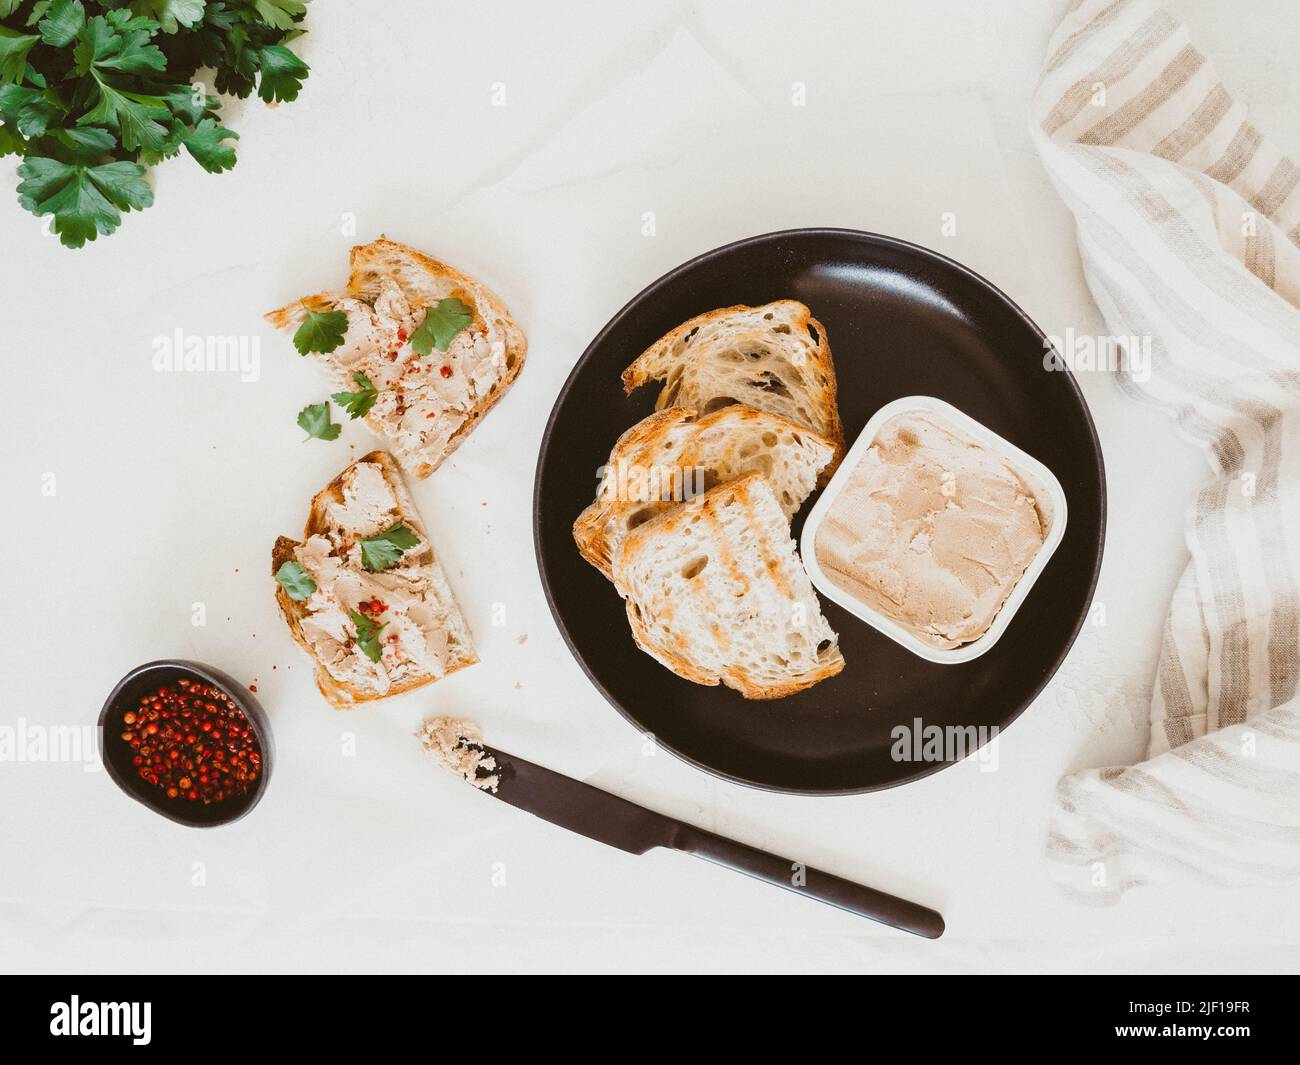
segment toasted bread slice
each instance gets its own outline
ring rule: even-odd
[[[632,528],[720,483],[757,470],[769,479],[785,517],[790,518],[816,486],[818,474],[833,458],[836,445],[812,431],[771,413],[733,404],[702,417],[686,407],[674,407],[650,416],[623,434],[612,451],[595,502],[585,509],[574,524],[574,538],[583,556],[612,580],[613,560]]]
[[[477,281],[450,266],[401,244],[383,238],[351,249],[351,273],[343,292],[320,292],[265,315],[280,330],[297,330],[309,308],[315,312],[342,311],[348,316],[348,329],[342,345],[327,354],[313,354],[341,392],[359,390],[353,375],[361,372],[381,392],[364,419],[371,430],[386,439],[405,472],[425,478],[454,450],[517,378],[524,364],[528,344],[499,298]],[[410,338],[424,320],[427,308],[453,296],[472,309],[472,321],[451,340],[445,353],[435,349],[422,358],[411,347]]]
[[[470,633],[392,455],[377,450],[355,461],[313,498],[302,542],[280,536],[271,555],[273,575],[288,561],[299,563],[317,586],[308,599],[297,601],[277,580],[276,599],[293,637],[315,662],[317,686],[336,710],[391,696],[425,685],[478,660]],[[384,533],[400,522],[419,540],[393,563],[374,573],[363,565],[361,540]],[[374,662],[361,649],[354,611],[382,626],[376,639],[383,652]]]
[[[727,684],[749,699],[772,699],[798,692],[840,672],[844,665],[835,633],[821,613],[815,592],[796,554],[786,518],[766,477],[755,471],[712,489],[699,499],[677,506],[631,531],[616,562],[616,581],[626,590],[628,619],[637,645],[681,677],[705,685]]]
[[[833,461],[823,470],[820,483],[827,482],[843,455],[844,443],[836,396],[836,378],[826,331],[803,303],[783,300],[756,307],[734,306],[697,315],[654,343],[622,373],[626,393],[654,379],[665,382],[656,402],[657,411],[684,405],[704,415],[731,404],[741,404],[777,414],[834,442],[836,451]]]

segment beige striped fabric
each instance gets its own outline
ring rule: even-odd
[[[1137,766],[1083,771],[1059,782],[1047,849],[1061,884],[1089,901],[1112,902],[1131,886],[1189,876],[1229,884],[1292,884],[1300,880],[1300,357],[1300,170],[1253,126],[1178,21],[1154,0],[1081,0],[1051,40],[1030,124],[1046,168],[1075,217],[1086,279],[1113,336],[1150,338],[1150,373],[1136,374],[1121,366],[1120,387],[1134,398],[1160,406],[1205,450],[1214,472],[1189,508],[1186,532],[1189,560],[1172,598],[1153,689],[1149,759]],[[1111,550],[1142,551],[1142,544],[1111,544]]]

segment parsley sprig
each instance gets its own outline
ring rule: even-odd
[[[327,401],[306,406],[298,414],[297,425],[308,434],[307,439],[314,438],[329,441],[337,439],[342,430],[341,425],[331,420],[329,403]]]
[[[387,623],[378,623],[355,610],[349,610],[349,615],[356,628],[356,642],[358,649],[373,662],[378,662],[382,654],[382,647],[379,636],[381,630],[385,627]]]
[[[372,537],[359,539],[363,566],[372,572],[378,572],[397,563],[405,552],[419,544],[419,539],[403,522],[398,522],[383,532]]]
[[[359,390],[355,392],[339,392],[332,394],[333,401],[349,413],[351,419],[362,418],[373,407],[379,395],[379,391],[365,374],[358,371],[351,375]]]
[[[284,588],[290,599],[299,602],[309,599],[317,590],[317,583],[298,562],[291,560],[286,560],[277,570],[274,575],[278,583]]]
[[[237,134],[222,124],[220,99],[194,78],[211,78],[216,93],[245,98],[255,92],[268,103],[295,100],[309,67],[284,45],[299,34],[307,9],[304,0],[0,0],[0,156],[19,155],[18,202],[34,215],[53,215],[52,230],[66,246],[77,247],[119,228],[123,214],[151,206],[154,196],[144,177],[148,168],[185,150],[205,171],[218,174],[234,166]]]
[[[347,330],[348,322],[346,313],[342,311],[315,312],[304,304],[305,318],[293,336],[293,343],[300,354],[305,356],[310,353],[330,353],[343,344]]]
[[[457,297],[448,297],[428,307],[422,323],[411,335],[410,344],[415,353],[422,357],[428,356],[434,348],[444,353],[454,338],[473,321],[472,309]]]

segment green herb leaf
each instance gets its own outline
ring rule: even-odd
[[[260,68],[259,97],[267,102],[288,102],[296,99],[302,87],[302,82],[309,73],[309,67],[291,51],[282,45],[271,45],[259,49]]]
[[[417,355],[428,356],[434,348],[444,353],[454,338],[474,320],[471,308],[457,298],[451,297],[440,301],[427,309],[424,320],[411,336],[410,343]]]
[[[379,633],[388,623],[377,623],[355,610],[350,610],[349,614],[356,628],[356,642],[359,650],[373,662],[378,662],[382,654],[382,646],[379,639]]]
[[[8,125],[0,124],[0,159],[11,154],[20,156],[26,154],[27,144],[23,136],[15,129],[11,129]]]
[[[16,83],[23,79],[26,68],[28,53],[42,39],[37,35],[25,34],[0,26],[0,83]]]
[[[293,600],[299,602],[307,600],[317,589],[317,585],[314,580],[298,562],[290,560],[284,562],[275,573],[275,578],[284,589],[287,595]]]
[[[293,31],[296,18],[301,18],[306,12],[306,4],[298,0],[254,0],[254,6],[257,12],[267,24],[281,30]]]
[[[354,382],[360,387],[357,392],[337,392],[332,395],[333,401],[348,412],[353,420],[363,417],[373,406],[380,392],[364,374],[356,371],[353,375]]]
[[[64,47],[76,39],[85,22],[85,10],[81,0],[52,0],[37,25],[42,39],[47,44],[56,47]]]
[[[347,331],[347,314],[341,311],[315,312],[305,305],[306,317],[294,334],[293,342],[300,355],[311,353],[329,353],[341,346]]]
[[[0,118],[4,118],[5,123],[27,138],[36,139],[44,136],[51,126],[57,123],[66,112],[53,90],[34,88],[23,85],[12,84],[0,87]]]
[[[297,424],[308,434],[308,438],[315,438],[329,441],[337,438],[341,432],[341,425],[331,422],[329,403],[327,402],[305,406],[297,417]]]
[[[20,205],[38,216],[54,214],[53,228],[65,246],[79,247],[99,234],[110,235],[121,222],[120,212],[147,207],[153,202],[152,192],[143,178],[144,170],[137,164],[119,161],[92,167],[81,163],[69,164],[55,159],[29,155],[17,171],[21,181],[18,187]]]
[[[205,170],[211,173],[218,173],[233,167],[236,161],[235,147],[223,143],[230,139],[238,139],[238,135],[232,131],[220,126],[213,118],[204,118],[193,130],[184,136],[183,141],[186,148]]]
[[[114,150],[117,143],[116,138],[109,131],[92,127],[82,128],[70,128],[51,131],[51,137],[60,144],[69,161],[90,164],[97,163]]]
[[[420,543],[419,538],[403,523],[399,522],[377,536],[359,539],[363,566],[372,572],[379,572],[397,563],[404,553]]]
[[[156,19],[165,33],[176,34],[180,27],[192,28],[202,20],[205,12],[206,0],[133,0],[130,4],[131,11],[136,14]]]
[[[167,106],[175,116],[182,119],[190,125],[196,125],[206,116],[218,108],[220,102],[217,97],[209,95],[198,84],[188,86],[179,86],[164,94],[163,98]]]
[[[83,74],[93,74],[99,81],[98,68],[122,73],[143,74],[164,69],[167,61],[160,49],[150,42],[158,30],[158,23],[147,19],[131,19],[128,13],[116,8],[106,16],[96,16],[88,20],[78,33],[73,55],[78,71]]]
[[[95,74],[99,95],[97,106],[77,120],[77,125],[102,125],[119,131],[123,146],[127,151],[163,149],[169,130],[157,120],[169,116],[163,98],[115,89]]]

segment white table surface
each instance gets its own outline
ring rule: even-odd
[[[279,108],[234,104],[241,162],[217,178],[180,159],[156,171],[157,205],[82,252],[65,251],[7,197],[0,204],[0,355],[9,370],[3,427],[7,549],[2,725],[89,723],[117,677],[142,660],[182,654],[215,664],[256,685],[274,726],[278,760],[262,806],[238,825],[205,833],[174,826],[121,796],[104,774],[68,764],[0,764],[0,968],[27,970],[664,970],[903,971],[1296,969],[1300,921],[1290,893],[1179,884],[1134,890],[1115,908],[1081,909],[1052,886],[1042,854],[1050,796],[1063,771],[1141,756],[1151,670],[1166,602],[1183,561],[1182,512],[1207,467],[1161,416],[1124,400],[1103,374],[1082,377],[1107,457],[1111,517],[1100,591],[1108,624],[1086,628],[1056,680],[1002,740],[996,773],[969,762],[881,795],[820,799],[762,793],[715,780],[652,748],[590,688],[553,627],[536,575],[528,520],[536,450],[554,395],[588,340],[633,293],[675,264],[725,241],[786,226],[832,224],[890,232],[962,259],[1011,293],[1049,333],[1102,331],[1081,277],[1070,218],[1043,176],[1025,127],[1036,71],[1065,1],[870,3],[748,3],[362,4],[316,0],[300,50],[313,69],[301,100]],[[310,495],[375,440],[355,425],[337,443],[303,442],[293,416],[328,391],[316,373],[258,318],[262,311],[344,279],[347,247],[385,231],[482,277],[504,297],[530,337],[529,361],[516,387],[439,473],[412,488],[476,635],[483,664],[377,708],[340,716],[323,703],[276,610],[266,569],[274,536],[299,532]],[[538,823],[436,771],[409,733],[433,712],[475,717],[496,743],[677,816],[942,909],[949,932],[925,943],[676,854],[631,857]],[[1298,150],[1300,10],[1292,0],[1172,3],[1263,129]],[[152,371],[153,338],[176,330],[260,338],[259,380]],[[939,232],[947,211],[958,216],[957,236]],[[791,106],[793,83],[806,85],[806,107]],[[195,602],[206,604],[207,625],[190,624]]]

